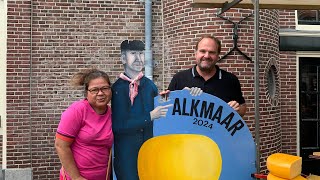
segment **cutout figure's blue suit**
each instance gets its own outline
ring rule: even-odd
[[[154,108],[154,97],[158,95],[158,91],[154,83],[144,76],[140,81],[139,92],[132,106],[129,97],[129,82],[121,79],[118,79],[114,84],[112,88],[113,95],[112,98],[112,118],[114,137],[114,168],[117,180],[139,180],[137,170],[137,158],[140,147],[145,141],[153,136],[153,123],[150,117],[150,113]]]

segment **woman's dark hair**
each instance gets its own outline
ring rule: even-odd
[[[109,77],[106,72],[94,68],[90,69],[86,69],[78,72],[72,77],[70,82],[72,86],[84,86],[85,93],[88,89],[88,87],[91,80],[101,77],[105,79],[109,84],[111,87],[111,83]]]

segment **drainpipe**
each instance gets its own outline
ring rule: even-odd
[[[145,76],[151,80],[153,80],[153,60],[151,46],[152,48],[152,0],[145,0]]]
[[[29,89],[30,93],[29,98],[29,129],[29,144],[30,162],[30,167],[32,172],[33,163],[32,158],[33,160],[32,153],[32,123],[33,125],[32,118],[32,89],[33,85],[32,81],[33,69],[33,62],[32,64],[33,53],[32,48],[33,50],[33,22],[34,2],[35,1],[31,0],[31,5],[30,14],[31,12],[30,21],[30,67],[29,72],[30,70],[29,81]]]
[[[254,73],[255,79],[254,77],[255,96],[255,132],[256,152],[256,166],[257,172],[260,172],[260,125],[259,98],[259,0],[255,0],[254,3],[254,54],[255,58],[254,63]]]

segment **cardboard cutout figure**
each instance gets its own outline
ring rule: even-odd
[[[139,149],[144,142],[153,136],[153,120],[165,116],[168,109],[167,106],[160,106],[154,109],[154,97],[158,95],[158,90],[154,83],[143,75],[142,71],[144,67],[144,49],[145,45],[142,41],[134,40],[130,41],[126,40],[121,43],[121,61],[124,66],[124,73],[121,73],[119,78],[112,87],[112,92],[113,94],[111,103],[112,107],[112,124],[114,136],[114,152],[113,161],[115,174],[114,179],[123,180],[139,180],[137,169],[137,158]]]

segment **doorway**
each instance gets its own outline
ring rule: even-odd
[[[309,158],[309,155],[311,155],[315,152],[320,152],[320,88],[320,58],[305,57],[299,59],[299,76],[300,80],[299,87],[299,94],[300,100],[299,109],[300,115],[299,119],[300,129],[300,155],[303,159],[302,168],[302,173],[307,174],[315,174],[320,175],[320,160]]]

